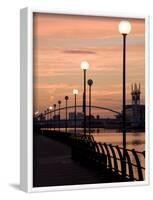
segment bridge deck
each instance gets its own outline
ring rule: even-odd
[[[106,175],[103,175],[97,171],[90,168],[88,168],[82,165],[77,161],[72,160],[71,157],[71,148],[65,144],[59,142],[51,139],[47,137],[40,135],[38,137],[34,136],[34,187],[47,186],[73,185],[78,184],[88,184],[99,183],[110,182],[110,180],[108,180]]]

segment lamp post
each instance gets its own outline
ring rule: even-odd
[[[34,114],[36,117],[39,113],[39,111],[36,111]]]
[[[130,33],[131,29],[131,24],[127,21],[121,21],[118,28],[119,28],[119,32],[122,34],[123,38],[123,100],[122,107],[123,105],[122,110],[122,120],[123,142],[123,164],[124,162],[123,169],[123,178],[127,177],[126,176],[126,36]]]
[[[56,110],[56,104],[53,105],[54,109],[54,132],[55,130],[55,122]]]
[[[44,113],[45,119],[45,130],[46,128],[47,123],[46,120],[46,115],[47,111],[45,109]]]
[[[65,96],[66,103],[66,107],[65,120],[65,131],[67,134],[67,102],[69,98],[68,96]]]
[[[36,111],[34,114],[34,120],[37,121],[38,121],[38,119],[39,115],[38,117],[39,111]]]
[[[36,142],[36,153],[37,151],[34,161],[34,165],[36,162],[36,170],[35,168],[36,172],[36,184],[40,183],[39,182],[39,175],[38,177],[39,173],[39,157],[38,159],[39,151],[39,141],[38,132],[39,134],[38,129],[39,131],[38,126],[38,120],[37,116],[39,113],[39,111],[36,111],[34,114],[34,118],[36,121],[35,120],[36,125],[35,129],[37,129],[34,131],[37,131],[33,133],[36,134],[36,140],[35,138]]]
[[[36,111],[34,114],[35,127],[34,127],[36,130],[36,134],[39,134],[37,133],[38,129],[38,117],[39,111]]]
[[[87,61],[82,61],[81,64],[81,69],[83,70],[84,74],[84,85],[83,100],[83,106],[84,120],[84,135],[86,135],[86,71],[89,67],[89,65]]]
[[[59,107],[59,114],[58,118],[59,122],[58,120],[59,124],[58,122],[59,128],[59,133],[60,131],[60,109],[61,101],[60,100],[58,101]]]
[[[50,113],[50,130],[52,126],[51,121],[52,112],[51,112],[53,108],[52,106],[49,107]]]
[[[78,93],[78,90],[76,89],[74,89],[73,92],[75,98],[74,99],[74,109],[75,107],[74,114],[75,112],[74,119],[75,125],[74,128],[74,132],[76,136],[76,97]]]
[[[91,79],[88,80],[89,90],[89,135],[91,132],[91,87],[93,83],[93,80]]]
[[[47,116],[46,114],[47,118],[47,130],[49,126],[49,108],[47,108]]]

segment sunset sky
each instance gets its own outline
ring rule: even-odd
[[[61,99],[64,107],[65,103],[64,98],[67,94],[70,98],[69,105],[73,105],[74,99],[72,92],[74,88],[79,90],[78,99],[78,104],[82,104],[83,82],[83,74],[80,65],[80,61],[88,61],[90,66],[87,72],[87,79],[93,79],[92,96],[92,104],[95,105],[107,107],[120,111],[122,104],[122,37],[118,30],[118,24],[123,19],[117,18],[95,17],[48,14],[34,14],[34,33],[33,37],[34,43],[34,94],[34,112],[38,110],[41,112]],[[141,19],[128,19],[131,23],[132,29],[127,38],[127,89],[127,103],[131,103],[131,84],[136,82],[141,84],[141,103],[144,103],[145,51],[145,21]]]

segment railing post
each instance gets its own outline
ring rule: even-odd
[[[133,169],[131,161],[131,159],[127,150],[126,151],[126,157],[128,162],[129,174],[130,180],[133,181],[134,179]]]
[[[137,169],[140,182],[141,181],[145,180],[143,178],[142,170],[141,166],[140,161],[136,152],[135,149],[132,149],[132,152],[135,158],[137,165]]]
[[[109,150],[106,143],[104,143],[104,147],[105,147],[107,153],[108,163],[108,165],[111,172],[112,170],[112,163],[110,155]]]
[[[110,143],[109,146],[112,152],[114,163],[114,167],[116,172],[118,173],[118,166],[116,154],[114,150],[114,149]]]
[[[123,156],[120,149],[118,145],[114,147],[116,148],[116,149],[120,158],[120,162],[122,175],[123,180],[125,178],[124,175],[123,171],[124,169],[123,170],[124,166],[123,162],[124,162],[123,160]]]

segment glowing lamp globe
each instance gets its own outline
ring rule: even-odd
[[[81,64],[81,69],[83,70],[87,70],[89,67],[89,63],[86,61],[82,61]]]
[[[73,94],[78,94],[78,90],[77,89],[73,89]]]
[[[119,28],[119,32],[122,34],[129,34],[131,30],[131,26],[130,22],[126,21],[122,21],[119,23],[119,27],[117,28]]]
[[[35,115],[38,115],[39,111],[37,111],[36,110]]]

